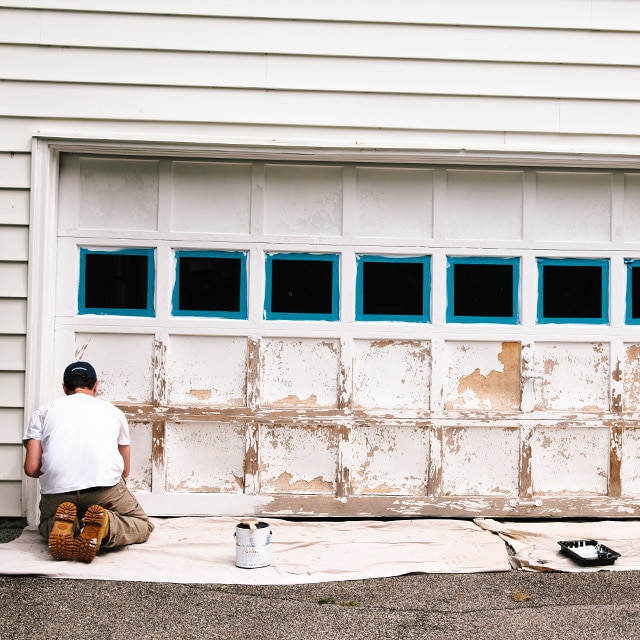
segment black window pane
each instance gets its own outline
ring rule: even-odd
[[[543,265],[543,318],[602,318],[602,267],[596,266]]]
[[[424,287],[423,278],[424,268],[422,263],[402,263],[366,261],[362,264],[363,289],[362,290],[363,302],[362,314],[395,315],[422,315],[424,311],[423,301]]]
[[[332,314],[333,293],[332,289],[333,273],[333,262],[322,260],[278,259],[273,257],[271,264],[272,273],[271,290],[271,311],[277,313]]]
[[[95,254],[87,253],[85,257],[85,308],[92,309],[138,309],[143,310],[147,308],[148,267],[149,256],[145,255],[107,254]]]
[[[514,313],[513,304],[513,265],[465,263],[466,264],[454,264],[454,315],[460,317],[512,317]]]
[[[221,311],[236,312],[240,310],[240,295],[242,262],[240,258],[204,257],[188,257],[184,256],[179,258],[179,298],[178,305],[180,311]]]
[[[632,319],[640,319],[640,267],[631,267],[630,271],[631,283],[631,315]]]

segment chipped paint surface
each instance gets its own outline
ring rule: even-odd
[[[153,369],[155,342],[153,335],[137,334],[127,334],[77,333],[76,338],[76,354],[82,354],[85,359],[96,364],[99,383],[98,393],[114,402],[129,403],[152,403],[154,384]]]
[[[536,494],[587,494],[606,495],[608,487],[608,474],[610,449],[609,430],[603,427],[557,426],[539,426],[534,431],[532,438],[532,482]]]
[[[516,342],[448,342],[446,346],[448,369],[445,396],[445,408],[450,409],[480,409],[494,411],[518,410],[520,406],[520,344]]]
[[[244,484],[245,433],[243,425],[202,423],[179,423],[169,422],[166,426],[166,490],[172,492],[242,492]]]
[[[516,495],[518,487],[518,467],[520,434],[518,429],[512,428],[470,426],[448,428],[444,430],[442,488],[444,495]]]
[[[224,407],[246,406],[246,387],[248,343],[246,338],[232,337],[189,336],[172,336],[169,341],[168,356],[168,402],[173,405],[206,405]]]
[[[131,453],[131,472],[127,482],[128,487],[132,490],[137,491],[150,491],[152,487],[152,425],[149,423],[132,423],[130,427]]]
[[[592,343],[574,343],[536,343],[536,370],[541,372],[542,378],[534,381],[535,399],[535,408],[539,410],[568,411],[572,410],[590,412],[608,410],[610,405],[609,389],[611,372],[609,350],[609,346],[600,342]]]
[[[622,433],[621,442],[621,448],[624,453],[621,465],[620,473],[621,493],[622,496],[640,496],[640,429],[627,429]]]
[[[429,456],[429,434],[428,429],[416,427],[404,427],[366,426],[353,429],[351,468],[352,490],[354,494],[426,495],[427,485],[427,471]]]
[[[294,339],[274,339],[264,339],[262,345],[260,367],[260,376],[261,384],[260,401],[262,406],[271,407],[337,407],[339,394],[340,356],[340,344],[338,340]]]
[[[356,340],[354,350],[353,401],[356,407],[400,409],[405,408],[430,409],[431,352],[430,341],[379,340]]]
[[[325,427],[296,427],[278,426],[272,427],[264,426],[260,428],[259,470],[261,491],[268,493],[290,493],[335,494],[336,489],[338,450],[338,440],[336,430]]]
[[[640,344],[625,344],[625,354],[623,378],[623,393],[624,401],[623,406],[624,410],[628,410],[635,411],[640,410]]]

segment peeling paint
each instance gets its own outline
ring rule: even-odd
[[[601,343],[575,343],[537,343],[536,348],[536,359],[542,360],[543,379],[536,382],[534,389],[536,410],[596,412],[610,410],[610,392],[611,380],[609,348]]]
[[[287,406],[291,407],[296,406],[313,407],[318,405],[318,398],[316,394],[312,394],[306,398],[301,399],[293,395],[290,395],[273,402],[271,406],[278,407],[283,407]]]
[[[456,358],[456,349],[452,346],[449,372],[451,393],[445,405],[446,409],[479,409],[499,411],[515,410],[519,409],[521,388],[520,377],[520,344],[516,342],[502,342],[498,353],[491,351],[494,343],[487,345],[460,345],[457,350],[458,354],[464,354],[464,358]],[[475,367],[468,372],[464,371],[468,365]],[[498,368],[492,362],[494,356],[497,360]],[[456,379],[458,385],[452,387]],[[482,362],[481,367],[476,364]]]
[[[194,397],[199,400],[207,400],[211,398],[212,393],[210,389],[191,389],[188,393],[189,395]]]
[[[295,479],[291,473],[283,472],[271,483],[281,492],[322,493],[332,492],[334,488],[333,483],[329,481],[325,481],[323,477],[319,476],[313,478],[309,480],[305,480],[300,478]]]

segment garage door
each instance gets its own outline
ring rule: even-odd
[[[634,516],[640,492],[638,409],[640,401],[640,175],[634,172],[510,167],[496,168],[66,155],[61,156],[55,273],[50,275],[56,294],[55,371],[75,357],[92,361],[102,379],[101,394],[125,409],[131,424],[134,468],[130,483],[151,514],[244,514],[334,516]]]

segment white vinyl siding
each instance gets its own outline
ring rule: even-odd
[[[0,516],[19,516],[23,514],[21,489],[23,448],[21,442],[23,423],[25,358],[26,354],[27,299],[27,270],[29,235],[29,213],[30,155],[26,153],[7,153],[4,149],[0,151],[0,382],[3,388],[0,394]]]
[[[640,144],[640,46],[640,4],[635,0],[452,0],[346,2],[339,0],[311,3],[288,0],[97,0],[5,0],[0,6],[0,364],[0,516],[21,514],[20,436],[26,399],[24,391],[27,314],[31,148],[35,136],[51,136],[228,145],[287,145],[300,148],[302,156],[319,147],[401,149],[433,155],[438,149],[522,152],[593,154],[636,154]]]

